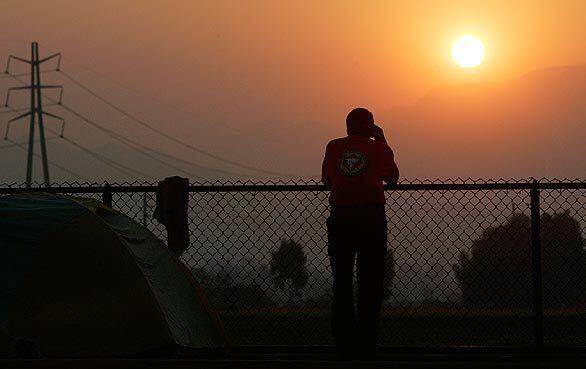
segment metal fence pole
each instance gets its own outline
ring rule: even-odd
[[[542,274],[541,240],[540,227],[540,192],[535,182],[535,187],[530,190],[531,206],[531,237],[532,259],[532,273],[533,295],[534,332],[535,348],[542,348],[544,344],[543,323],[543,297]]]
[[[112,192],[110,184],[107,183],[103,186],[102,201],[106,206],[112,207]]]
[[[148,212],[147,196],[146,192],[142,194],[142,198],[143,216],[142,221],[144,226],[146,227],[147,226]]]

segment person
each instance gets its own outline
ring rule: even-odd
[[[387,143],[382,129],[374,123],[373,113],[364,108],[355,108],[346,117],[347,136],[330,141],[327,145],[322,167],[322,181],[330,190],[330,215],[327,220],[328,240],[328,252],[333,275],[333,295],[331,325],[333,339],[338,353],[343,359],[360,358],[374,357],[378,336],[381,304],[383,300],[384,288],[385,262],[387,254],[387,223],[385,213],[385,201],[383,181],[389,184],[397,184],[399,172],[394,159],[394,153]],[[354,307],[353,280],[355,258],[356,259],[358,292],[356,311]]]

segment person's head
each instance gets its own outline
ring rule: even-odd
[[[374,125],[374,121],[373,114],[368,110],[364,108],[355,108],[347,115],[346,119],[347,135],[360,135],[370,137]]]

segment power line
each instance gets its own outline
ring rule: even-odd
[[[125,85],[114,79],[109,78],[105,73],[99,72],[93,69],[72,60],[68,57],[68,62],[71,63],[79,68],[89,72],[97,76],[103,80],[107,81],[114,85],[138,95],[145,97],[157,103],[177,112],[185,114],[194,114],[195,112],[179,105],[173,104],[169,102],[153,96],[144,93],[144,91]],[[244,131],[235,127],[220,121],[214,121],[214,125],[219,126],[239,134],[245,133]]]
[[[13,143],[11,143],[7,145],[0,146],[0,150],[9,149],[17,147],[18,146]]]
[[[180,172],[193,177],[197,179],[202,179],[200,176],[184,170],[178,167],[168,163],[147,152],[136,147],[136,146],[143,147],[147,147],[142,144],[138,142],[131,139],[125,137],[115,132],[100,125],[94,121],[88,118],[64,104],[60,104],[61,108],[80,119],[84,122],[90,125],[106,134],[121,143],[164,165],[169,167]]]
[[[2,75],[0,73],[0,79],[6,79],[15,77],[28,76],[32,73],[29,72],[25,72],[27,73],[11,74],[6,73]]]
[[[213,171],[229,175],[244,176],[254,178],[266,178],[268,177],[240,173],[209,167],[155,150],[141,143],[126,137],[112,130],[106,128],[68,106],[58,103],[50,97],[44,96],[49,100],[68,112],[107,135],[128,147],[166,166],[190,176],[201,179],[201,177],[158,158],[151,153],[165,157],[203,170]],[[94,93],[86,87],[70,76],[66,75],[71,80],[89,93],[93,95],[113,108],[129,117],[130,119],[135,118],[124,111]],[[99,155],[101,159],[108,161],[113,165],[119,165],[125,169],[133,171],[150,178],[154,178],[145,173],[137,171],[131,168],[123,166],[107,158],[96,153],[92,152],[91,156]],[[25,83],[14,75],[13,75],[15,80]]]
[[[61,103],[61,107],[68,112],[74,115],[78,118],[128,147],[139,152],[148,157],[164,165],[181,172],[199,179],[203,179],[203,178],[191,172],[184,170],[158,158],[154,157],[151,153],[195,167],[199,169],[218,172],[229,175],[243,176],[255,178],[268,178],[263,176],[258,176],[234,172],[211,167],[204,166],[197,163],[174,156],[151,148],[139,142],[126,137],[112,130],[106,128],[69,107]]]
[[[191,115],[195,114],[195,110],[188,109],[183,106],[175,104],[157,97],[147,94],[142,90],[125,85],[116,80],[111,78],[104,73],[95,70],[78,62],[72,61],[69,57],[67,60],[72,64],[83,70],[87,71],[101,79],[106,81],[120,88],[133,93],[143,98],[147,98],[180,114],[187,114]],[[238,134],[241,135],[246,133],[245,131],[219,120],[214,120],[213,125]],[[264,131],[260,133],[263,134],[264,138],[287,145],[289,143],[282,139],[277,138],[273,135],[269,135]],[[208,125],[212,124],[209,119],[201,120]],[[311,176],[301,176],[310,178]],[[260,178],[267,178],[265,177],[257,177]]]
[[[104,156],[94,152],[88,148],[66,137],[54,136],[47,138],[47,141],[61,138],[70,144],[85,152],[104,164],[120,172],[136,179],[138,177],[126,171],[132,171],[142,176],[152,179],[155,178],[145,173],[123,165],[112,160]],[[6,139],[11,145],[1,146],[0,150],[17,147],[18,148],[26,150],[23,143],[19,143],[10,139]],[[49,162],[58,168],[70,173],[82,179],[87,179],[80,175],[49,160]],[[58,133],[50,129],[49,128],[48,131],[56,135]],[[40,155],[34,154],[38,157]]]
[[[199,153],[220,161],[242,168],[267,174],[273,176],[297,176],[292,174],[275,172],[237,162],[206,151],[178,139],[161,131],[144,121],[138,118],[99,95],[75,78],[59,69],[59,63],[57,69],[52,69],[41,72],[47,73],[50,72],[59,72],[76,85],[133,121],[144,126],[158,134],[162,135],[168,139]],[[194,113],[184,108],[151,96],[145,95],[140,91],[134,88],[129,87],[107,77],[104,73],[98,72],[79,63],[68,60],[79,67],[113,83],[118,86],[129,91],[145,96],[158,103],[166,106],[174,110],[181,110],[185,113]],[[267,177],[234,172],[203,166],[197,163],[183,159],[148,148],[148,150],[198,168],[222,173],[232,175],[244,176],[254,178],[267,178]],[[232,131],[242,134],[242,130],[233,127],[221,122],[217,122],[216,124]],[[10,78],[29,75],[31,73],[21,73],[12,75],[0,76],[4,78]],[[16,78],[15,79],[24,84],[24,82]],[[316,177],[314,176],[300,176],[303,177]]]
[[[20,110],[11,110],[13,109],[9,110],[0,111],[0,114],[6,114],[10,113],[14,114],[16,111],[16,113],[28,110],[29,109],[22,110],[18,111]]]
[[[19,145],[23,145],[26,143],[19,143],[15,141],[5,138],[4,140],[9,142],[9,144],[8,145],[0,146],[0,150],[14,148],[18,146]],[[48,141],[56,139],[58,137],[48,137],[46,140]]]
[[[183,162],[202,169],[220,172],[231,175],[245,176],[250,177],[259,177],[257,176],[232,172],[214,168],[208,167],[167,154],[158,151],[148,147],[137,141],[128,138],[112,130],[106,128],[76,111],[70,107],[63,104],[55,102],[52,98],[45,96],[49,100],[56,103],[50,105],[52,106],[56,105],[67,111],[83,121],[130,148],[166,166],[197,179],[203,179],[203,178],[191,172],[182,169],[174,165],[162,160],[151,154],[148,152],[153,152],[159,155],[167,157],[178,161]],[[18,78],[15,78],[18,82],[25,83]],[[141,150],[135,146],[141,147],[144,150]]]
[[[16,77],[29,76],[32,74],[29,72],[23,72],[25,73],[11,74],[7,73],[3,74],[0,74],[0,79],[7,79]],[[48,69],[50,70],[45,70],[39,71],[42,73],[46,73],[57,72],[57,70],[53,69]]]
[[[95,152],[71,139],[66,137],[60,137],[65,141],[81,150],[95,159],[125,175],[132,177],[136,179],[137,178],[132,172],[150,179],[154,179],[153,177],[145,173],[119,163],[112,160],[100,154]],[[50,132],[55,133],[51,129]]]
[[[275,172],[252,166],[228,159],[204,150],[176,138],[156,128],[152,125],[136,117],[130,113],[114,104],[100,95],[99,95],[89,88],[65,72],[61,71],[61,73],[72,82],[85,91],[120,113],[129,119],[166,138],[171,141],[201,154],[222,162],[246,169],[258,172],[275,176],[294,176],[290,174]]]
[[[30,108],[17,109],[9,106],[7,107],[3,106],[1,107],[9,110],[6,110],[0,111],[0,114],[15,113],[19,113],[30,110],[28,109]],[[53,106],[58,105],[57,103],[54,103],[50,104],[45,104],[42,106],[46,107],[50,107]]]
[[[135,140],[126,137],[114,131],[104,127],[96,122],[88,118],[65,104],[60,104],[61,108],[72,114],[86,123],[101,131],[107,135],[128,147],[170,168],[181,172],[197,179],[203,179],[202,177],[176,166],[153,155],[152,153],[186,164],[196,167],[203,170],[214,171],[229,175],[243,176],[255,178],[267,178],[258,176],[228,171],[211,167],[207,167],[191,161],[185,160],[169,154],[167,154],[149,147]]]
[[[76,147],[97,160],[119,172],[136,179],[137,178],[132,172],[150,179],[155,179],[147,174],[114,161],[83,146],[72,140],[67,137],[62,137],[63,140]]]
[[[268,178],[265,176],[258,176],[247,174],[228,171],[216,168],[209,167],[203,166],[197,163],[180,158],[154,149],[144,147],[148,150],[158,155],[189,165],[193,166],[199,169],[218,172],[229,175],[234,175],[247,177],[254,178]]]
[[[66,105],[57,102],[53,99],[47,96],[43,96],[71,114],[72,114],[86,123],[94,127],[118,141],[127,146],[160,163],[173,169],[197,179],[202,179],[201,177],[164,161],[148,153],[133,146],[133,145],[147,147],[138,142],[125,137],[113,131],[102,126]],[[118,165],[122,167],[136,172],[136,170],[126,167],[96,153],[92,152],[93,156],[96,155],[109,162],[113,165]],[[153,179],[153,177],[142,172],[137,172],[139,173]],[[14,79],[24,84],[24,81],[16,77]],[[126,175],[130,174],[125,172]],[[148,147],[147,150],[151,150]]]
[[[62,108],[73,115],[121,143],[166,166],[198,179],[203,179],[202,177],[162,160],[151,154],[152,153],[186,164],[196,167],[203,170],[214,171],[229,175],[243,176],[255,178],[267,178],[264,177],[235,172],[209,167],[168,154],[162,152],[149,147],[139,142],[126,137],[112,130],[106,128],[69,107],[64,104],[60,104]]]
[[[57,136],[51,137],[46,139],[47,141],[62,138],[67,142],[85,152],[106,165],[128,176],[136,178],[137,177],[125,170],[132,171],[148,178],[154,179],[154,178],[145,173],[138,171],[134,169],[115,162],[99,154],[93,152],[89,149],[68,138],[58,136],[57,132],[50,129],[47,130],[51,132]],[[0,146],[0,150],[12,148],[19,148],[25,150],[24,144],[8,139],[5,139],[11,143],[8,145]],[[74,175],[82,179],[86,180],[86,178],[56,163],[49,160],[49,163],[58,168],[64,171]],[[37,157],[41,157],[37,154],[33,154]]]
[[[85,177],[51,160],[48,160],[49,164],[65,172],[75,176],[76,177],[83,180],[87,181],[89,180]],[[12,143],[12,147],[17,147],[25,151],[27,151],[27,149],[24,144],[19,143],[10,139],[5,139],[8,141]],[[40,157],[40,155],[35,153],[34,155],[37,157]]]

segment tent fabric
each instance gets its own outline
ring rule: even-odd
[[[30,342],[47,356],[125,356],[176,345],[196,349],[221,349],[224,345],[216,321],[200,291],[176,257],[167,247],[142,225],[94,200],[44,194],[23,194],[0,198],[0,327],[14,339]]]
[[[127,217],[122,217],[115,214],[109,214],[103,218],[118,235],[123,238],[138,263],[140,269],[149,282],[151,289],[160,305],[176,343],[186,347],[199,346],[207,347],[216,345],[215,337],[198,334],[199,331],[212,331],[216,329],[216,324],[208,318],[211,310],[205,304],[202,299],[198,300],[193,299],[194,295],[202,296],[202,292],[190,279],[185,277],[188,272],[184,265],[180,263],[169,248],[160,247],[160,241],[151,234],[143,232],[141,226]]]
[[[32,263],[38,256],[40,249],[37,245],[51,233],[72,219],[80,215],[86,211],[83,206],[61,197],[52,197],[45,194],[33,194],[29,195],[0,196],[0,245],[2,254],[0,256],[0,301],[11,301],[28,270],[32,267]],[[0,323],[6,313],[7,304],[1,303],[0,308]],[[18,245],[18,247],[5,247],[5,245]]]

